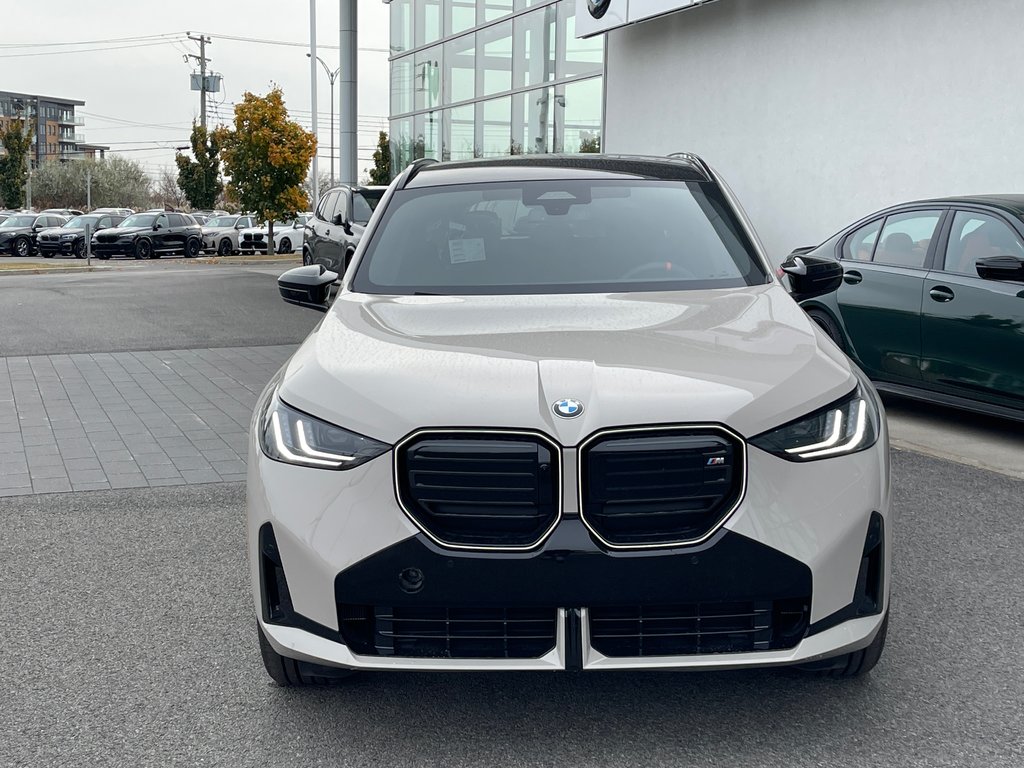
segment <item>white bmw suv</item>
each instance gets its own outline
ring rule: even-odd
[[[581,155],[413,164],[388,188],[332,301],[334,274],[315,264],[283,274],[278,285],[284,300],[326,312],[323,320],[266,388],[253,417],[248,484],[248,546],[260,644],[267,672],[280,685],[316,683],[360,669],[509,670],[713,669],[794,665],[843,677],[867,673],[881,656],[887,625],[892,526],[887,432],[881,405],[870,383],[805,314],[780,283],[726,184],[697,156],[655,158]],[[843,274],[836,263],[796,256],[784,266],[798,299],[834,290]]]

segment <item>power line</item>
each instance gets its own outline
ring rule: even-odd
[[[277,40],[222,34],[207,32],[207,35],[221,39],[239,42],[257,43],[262,44],[294,47],[309,48],[309,42],[304,42]],[[358,51],[369,52],[390,53],[389,49],[379,48],[367,48],[359,47]],[[321,48],[339,50],[339,45],[322,44],[318,42],[316,47]]]
[[[124,42],[134,42],[184,36],[185,32],[175,32],[152,35],[102,39],[81,41],[66,41],[39,43],[6,43],[0,44],[0,49],[12,49],[67,46],[106,44]]]
[[[30,57],[43,56],[52,56],[76,53],[103,52],[117,51],[138,48],[153,47],[172,44],[173,40],[160,40],[151,42],[111,47],[91,48],[86,48],[71,50],[48,51],[35,53],[0,54],[0,58]]]

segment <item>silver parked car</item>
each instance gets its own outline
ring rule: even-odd
[[[504,670],[716,669],[792,665],[845,678],[867,673],[879,660],[886,637],[892,532],[887,435],[882,407],[870,382],[803,312],[777,278],[731,193],[714,171],[694,155],[663,158],[580,155],[438,163],[418,160],[387,188],[333,300],[334,273],[315,263],[283,274],[278,283],[285,301],[326,312],[322,321],[268,385],[255,410],[249,451],[248,546],[260,646],[268,674],[281,685],[316,683],[361,669]],[[798,299],[838,288],[842,272],[824,260],[796,258],[785,265]]]

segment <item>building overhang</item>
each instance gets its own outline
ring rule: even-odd
[[[715,0],[576,0],[576,36],[580,38],[591,37],[619,27],[644,21],[667,14],[688,9],[714,1]]]

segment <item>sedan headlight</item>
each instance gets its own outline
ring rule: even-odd
[[[61,234],[61,239],[66,241],[73,240],[76,236],[73,234],[63,234],[62,236]]]
[[[337,470],[351,469],[387,452],[391,446],[336,426],[292,408],[279,399],[275,389],[261,406],[256,426],[261,449],[269,458],[285,463],[309,467]]]
[[[853,392],[836,402],[798,419],[755,437],[749,442],[754,446],[787,460],[801,462],[834,457],[853,453],[869,448],[877,441],[880,430],[880,411],[875,393],[870,384],[863,380]]]

